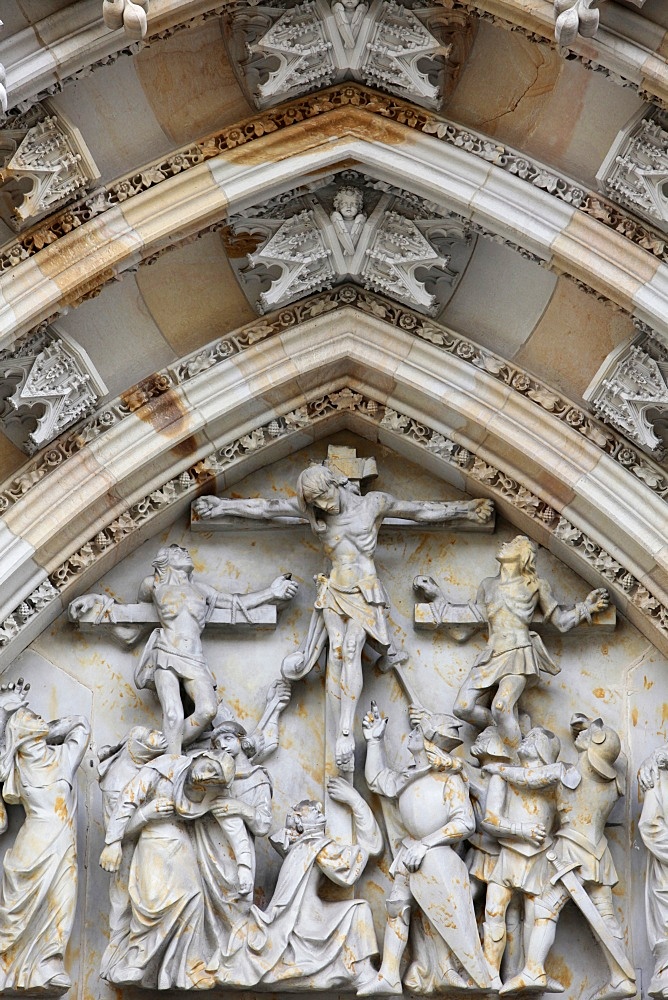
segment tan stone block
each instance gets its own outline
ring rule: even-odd
[[[7,438],[5,434],[0,432],[0,483],[11,477],[27,462],[27,455],[19,449]]]
[[[211,233],[173,253],[165,254],[149,267],[142,268],[137,272],[136,281],[144,302],[161,333],[179,357],[205,346],[214,338],[252,321],[256,316],[231,269],[218,233]]]
[[[199,27],[178,32],[154,45],[144,48],[135,59],[136,72],[155,116],[165,133],[177,144],[184,144],[209,132],[250,116],[255,111],[247,102],[237,82],[233,69],[228,60],[219,20],[212,19]]]
[[[575,283],[562,276],[558,281],[548,305],[526,342],[514,356],[516,362],[546,381],[554,389],[565,393],[568,397],[579,400],[595,372],[613,348],[633,335],[634,328],[630,317],[617,311],[578,288]],[[586,336],[586,350],[582,349]]]

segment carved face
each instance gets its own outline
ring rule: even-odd
[[[337,208],[344,219],[350,220],[354,220],[359,211],[360,206],[358,200],[351,195],[341,195],[337,201]]]
[[[528,764],[542,764],[543,762],[537,748],[535,734],[529,733],[522,741],[517,751],[518,756],[523,763]]]
[[[407,743],[408,748],[411,753],[415,755],[422,751],[424,748],[424,736],[420,727],[416,726],[411,729]]]
[[[313,506],[326,512],[335,514],[340,512],[340,505],[339,487],[333,483],[322,493],[315,497],[312,502]]]
[[[232,757],[236,758],[241,751],[241,742],[239,737],[236,733],[227,731],[222,731],[213,739],[212,744],[216,749],[221,749],[227,751]]]
[[[173,546],[170,553],[170,562],[173,568],[186,571],[191,571],[195,568],[190,554],[188,550],[179,546]]]
[[[496,558],[500,562],[517,562],[524,564],[528,561],[533,553],[531,542],[523,536],[516,536],[516,537],[504,543],[499,547]]]

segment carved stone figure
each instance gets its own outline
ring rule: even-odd
[[[139,589],[139,602],[152,602],[161,626],[151,634],[135,673],[136,687],[155,689],[163,712],[163,729],[170,753],[180,753],[182,746],[194,742],[212,721],[218,709],[215,682],[202,648],[201,635],[216,608],[226,608],[243,615],[250,609],[267,604],[279,604],[292,598],[297,590],[297,584],[286,577],[278,577],[267,589],[243,595],[220,592],[193,577],[193,562],[188,550],[178,545],[169,545],[159,550],[153,563],[154,572],[143,581]],[[114,621],[116,612],[124,607],[104,596],[92,594],[76,598],[69,606],[69,619],[76,622],[99,609],[98,620],[107,614],[107,620]],[[190,697],[194,707],[192,713],[185,719],[181,689]]]
[[[446,502],[404,501],[386,493],[372,491],[362,497],[357,487],[335,468],[316,465],[304,470],[298,479],[296,498],[239,500],[203,497],[194,502],[194,508],[202,519],[222,513],[264,520],[279,517],[306,516],[312,529],[331,565],[330,575],[320,574],[314,614],[304,649],[285,660],[281,672],[291,680],[305,676],[315,664],[327,640],[329,644],[327,677],[330,693],[340,703],[335,755],[337,765],[345,771],[353,770],[355,745],[353,731],[356,707],[362,692],[363,682],[361,659],[364,646],[369,641],[390,663],[403,660],[395,648],[388,627],[389,599],[377,575],[374,558],[379,530],[384,517],[407,518],[429,526],[460,517],[483,524],[492,517],[491,501]]]
[[[13,844],[4,855],[0,891],[0,992],[33,991],[56,995],[65,991],[72,985],[64,967],[64,956],[74,921],[77,891],[76,813],[77,809],[76,774],[88,744],[90,728],[84,717],[65,717],[48,723],[24,705],[12,715],[6,726],[4,747],[0,759],[0,778],[4,781],[2,794],[5,802],[22,805],[26,817]]]
[[[490,726],[478,734],[470,749],[470,754],[475,762],[474,766],[468,768],[469,790],[476,823],[476,831],[468,838],[469,848],[465,860],[471,881],[472,898],[476,909],[481,901],[484,910],[488,884],[496,865],[501,849],[497,836],[488,833],[483,824],[487,810],[487,797],[491,778],[481,770],[485,764],[494,762],[515,763],[515,756],[504,742],[496,726]],[[509,902],[505,916],[506,945],[502,965],[503,972],[510,968],[513,975],[523,966],[523,958],[521,934],[522,915],[521,900],[515,895]],[[414,721],[414,713],[410,712],[411,721]]]
[[[333,210],[330,217],[345,255],[350,256],[354,255],[359,238],[367,218],[363,210],[363,193],[361,189],[348,186],[339,189],[333,199]],[[347,3],[352,3],[356,10],[360,9],[359,0],[346,0]],[[343,3],[339,2],[333,5],[334,8],[343,7]],[[362,3],[360,7],[365,8],[366,5]]]
[[[644,794],[642,810],[638,828],[648,852],[646,875],[645,906],[647,933],[655,964],[651,981],[647,991],[651,997],[668,998],[668,903],[667,898],[668,876],[668,743],[654,751],[641,767],[639,775],[640,791]]]
[[[167,751],[165,736],[160,732],[140,725],[132,728],[117,746],[104,748],[100,753],[99,780],[103,805],[103,818],[106,831],[111,816],[123,791],[144,765]],[[136,841],[128,837],[122,844],[122,857],[118,868],[113,874],[110,884],[109,941],[102,958],[100,972],[104,979],[113,979],[116,959],[122,944],[129,933],[132,912],[129,894],[130,867]]]
[[[247,918],[235,928],[225,953],[221,955],[216,977],[218,983],[241,986],[273,985],[290,989],[330,989],[352,985],[360,988],[376,976],[370,958],[378,952],[370,905],[363,899],[348,899],[336,902],[322,901],[317,892],[323,877],[340,886],[352,886],[358,881],[370,856],[382,851],[382,835],[369,807],[355,790],[342,778],[333,778],[327,783],[330,798],[347,806],[354,816],[357,843],[345,844],[333,840],[326,831],[326,820],[321,803],[307,800],[298,803],[287,816],[285,828],[271,840],[284,858],[272,899],[264,912],[253,905]]]
[[[267,835],[271,826],[272,781],[266,769],[251,762],[255,753],[255,744],[238,722],[231,720],[222,723],[214,730],[211,740],[211,754],[223,760],[230,757],[234,762],[234,776],[229,787],[227,797],[216,804],[215,813],[209,813],[191,826],[204,894],[204,925],[208,953],[215,956],[225,946],[232,930],[248,911],[253,901],[252,889],[255,883],[255,837]],[[247,862],[250,887],[240,893],[237,858],[239,832],[237,824],[244,823],[247,840]],[[213,958],[208,963],[218,964]]]
[[[489,634],[487,647],[479,656],[459,691],[453,709],[455,715],[481,730],[492,724],[497,725],[509,747],[518,747],[521,737],[518,719],[518,702],[526,687],[538,683],[541,670],[555,675],[560,669],[551,659],[540,637],[528,627],[537,609],[562,632],[568,631],[584,620],[591,620],[592,614],[608,606],[608,593],[603,588],[592,591],[583,602],[571,608],[561,607],[552,595],[549,583],[537,576],[535,564],[536,545],[525,536],[517,536],[512,540],[502,544],[496,557],[500,565],[499,575],[482,580],[473,610],[481,623],[487,621]]]
[[[388,767],[384,749],[384,735],[387,721],[372,702],[371,711],[362,719],[367,748],[365,775],[369,788],[392,803],[397,816],[387,826],[397,830],[395,841],[397,848],[391,870],[394,882],[387,904],[388,912],[381,969],[372,982],[358,991],[358,995],[402,994],[400,964],[408,939],[412,908],[417,905],[432,926],[434,934],[441,937],[452,955],[452,965],[445,975],[445,985],[457,987],[489,988],[489,976],[479,941],[466,866],[453,848],[475,832],[475,820],[460,762],[447,753],[461,743],[454,727],[431,733],[431,739],[426,741],[420,724],[412,729],[408,744],[413,760],[411,767],[401,771]]]
[[[345,49],[354,49],[362,23],[369,9],[368,5],[360,0],[334,0],[331,6],[332,12]]]
[[[547,984],[545,961],[554,941],[559,913],[568,900],[572,899],[584,915],[601,944],[610,972],[609,982],[596,992],[592,1000],[615,1000],[636,995],[635,972],[624,951],[622,930],[616,916],[612,890],[618,879],[604,830],[608,817],[618,798],[624,794],[624,775],[621,767],[614,766],[622,754],[619,736],[599,719],[591,720],[582,715],[575,715],[570,722],[578,758],[576,766],[554,763],[528,768],[494,764],[485,766],[489,773],[501,775],[508,784],[517,788],[554,788],[560,826],[555,836],[555,848],[546,855],[555,870],[534,904],[534,922],[528,946],[525,967],[518,975],[503,985],[500,995],[544,989]]]
[[[103,0],[102,7],[102,14],[105,25],[112,30],[123,28],[126,34],[130,39],[141,40],[146,36],[148,28],[147,17],[149,6],[149,0]]]
[[[124,788],[109,819],[100,864],[105,870],[116,873],[121,865],[125,838],[137,837],[130,868],[129,890],[132,912],[128,934],[118,946],[113,964],[109,967],[108,980],[118,984],[134,984],[161,989],[211,988],[214,980],[205,969],[210,956],[205,935],[205,895],[198,855],[190,827],[211,812],[219,820],[234,847],[239,893],[249,893],[252,888],[249,839],[242,819],[223,808],[236,769],[231,755],[204,753],[195,757],[166,754],[145,765]]]
[[[524,904],[524,927],[527,938],[534,924],[534,899],[541,893],[551,874],[546,854],[552,844],[552,831],[556,818],[556,804],[553,785],[548,788],[509,786],[500,775],[490,777],[482,829],[497,838],[501,849],[495,866],[488,879],[484,927],[484,953],[494,978],[494,985],[499,989],[501,965],[507,943],[506,914],[513,897],[521,892]],[[517,752],[521,766],[526,769],[556,763],[560,750],[560,741],[553,733],[541,727],[535,727],[529,731],[522,741]]]

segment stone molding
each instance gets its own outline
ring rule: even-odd
[[[245,325],[139,382],[72,430],[53,441],[50,447],[21,468],[19,472],[0,486],[0,515],[28,494],[32,488],[84,447],[144,405],[176,387],[185,385],[193,378],[285,330],[322,315],[350,309],[360,310],[432,344],[445,353],[452,353],[474,370],[482,370],[577,431],[635,476],[659,497],[668,502],[668,480],[664,469],[628,447],[627,439],[582,410],[579,406],[521,368],[442,325],[383,297],[351,285],[342,285]]]
[[[305,123],[321,115],[335,127],[337,112],[345,133],[354,134],[358,116],[369,113],[440,141],[450,147],[452,161],[459,170],[457,152],[472,157],[469,173],[483,181],[483,172],[497,171],[506,176],[504,198],[510,198],[526,216],[526,222],[515,229],[516,242],[504,232],[504,237],[551,262],[560,273],[570,273],[582,281],[582,260],[571,273],[563,253],[559,261],[551,259],[554,237],[562,237],[566,222],[558,213],[547,225],[553,228],[553,236],[548,238],[544,227],[537,227],[535,219],[545,215],[546,208],[536,202],[538,191],[605,226],[616,242],[615,251],[605,265],[589,268],[591,274],[606,273],[612,260],[616,268],[624,254],[620,238],[662,263],[668,262],[668,239],[626,215],[620,208],[513,151],[394,98],[385,97],[353,85],[346,85],[255,117],[219,132],[125,178],[29,232],[5,249],[0,259],[0,272],[20,265],[63,237],[70,243],[76,236],[73,231],[106,213],[110,226],[127,226],[122,210],[130,200],[133,204],[168,179],[174,196],[186,205],[193,201],[181,191],[177,194],[175,182],[194,172],[201,177],[201,166],[208,161],[215,176],[215,168],[211,161],[231,150],[233,163],[240,163],[239,148],[296,123]],[[68,305],[93,293],[125,267],[115,268],[107,263],[102,273],[95,274],[92,260],[88,261],[89,277],[82,281],[77,295],[73,288],[68,294]],[[660,330],[668,311],[652,302],[656,292],[640,289],[637,304],[641,318]],[[616,290],[622,282],[618,278],[594,289],[629,309]],[[514,179],[522,180],[528,189],[520,198],[512,188]],[[154,245],[139,251],[139,259],[152,256],[159,248]],[[54,311],[59,302],[52,301],[48,310],[33,319],[33,323]],[[166,241],[177,241],[184,221]],[[130,267],[137,259],[138,241],[133,237],[135,247]],[[400,156],[395,148],[386,150],[391,159]],[[185,224],[201,231],[194,218]],[[533,199],[532,211],[526,212],[527,198]],[[418,155],[418,136],[410,148]],[[636,269],[629,258],[624,271]],[[25,331],[32,325],[27,320],[21,327]],[[112,214],[115,207],[121,207],[120,216]],[[360,118],[359,133],[366,132]],[[593,249],[589,240],[585,242],[588,252]],[[331,151],[321,148],[323,157]],[[478,159],[480,168],[472,164]]]
[[[0,43],[0,62],[5,62],[8,78],[7,90],[9,104],[14,107],[22,102],[40,100],[62,90],[64,86],[116,60],[119,56],[136,54],[143,44],[153,44],[180,31],[196,27],[208,18],[220,16],[231,4],[210,4],[202,0],[173,0],[166,9],[151,13],[148,35],[144,41],[127,44],[124,39],[110,33],[99,17],[99,0],[82,0],[68,9],[66,18],[61,11],[62,36],[46,46],[39,39],[53,36],[53,30],[27,29]],[[627,37],[621,49],[616,34],[624,35],[623,24],[618,32],[601,29],[596,40],[576,41],[567,58],[576,59],[590,70],[603,73],[616,83],[636,89],[643,99],[668,107],[668,65],[665,57],[659,54],[664,30],[638,15],[637,37]],[[475,3],[464,0],[441,0],[444,10],[461,10],[472,16],[490,21],[502,29],[521,32],[534,41],[555,47],[551,0],[542,0],[529,9],[517,0],[479,0]],[[605,20],[613,22],[609,14]]]
[[[187,383],[169,386],[167,377],[156,377],[125,398],[126,417],[119,414],[103,436],[94,435],[49,475],[28,486],[30,494],[8,509],[1,523],[6,600],[2,614],[7,643],[0,658],[6,663],[61,610],[61,599],[85,588],[124,553],[172,521],[199,492],[224,489],[257,468],[343,426],[389,445],[442,474],[460,488],[497,497],[511,520],[556,552],[591,582],[605,581],[613,590],[621,609],[661,648],[668,648],[668,632],[661,567],[668,519],[663,500],[648,489],[644,478],[624,473],[625,457],[603,455],[572,406],[560,414],[554,396],[542,398],[541,385],[520,380],[510,369],[496,371],[492,356],[450,334],[450,340],[431,322],[397,309],[393,327],[378,317],[379,298],[365,294],[366,310],[331,312],[335,307],[328,295],[313,301],[314,316],[289,329],[284,311],[274,317],[276,345],[271,352],[249,351],[242,366],[220,341],[177,366]],[[62,596],[37,609],[46,579]],[[272,364],[271,403],[263,399],[266,363]],[[69,495],[77,496],[78,523],[70,523]],[[240,343],[254,344],[252,327],[239,331]],[[366,364],[370,350],[376,362],[373,371]],[[418,339],[411,324],[426,326]],[[313,387],[305,394],[298,386],[307,383]]]

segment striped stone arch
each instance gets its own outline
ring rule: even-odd
[[[521,371],[509,371],[502,361],[446,329],[380,299],[346,286],[292,310],[242,329],[138,385],[53,448],[50,466],[43,456],[2,492],[2,616],[0,665],[7,664],[79,594],[141,542],[174,521],[198,494],[227,488],[247,474],[343,428],[390,447],[472,496],[491,496],[509,521],[557,555],[592,585],[608,586],[619,609],[661,650],[668,651],[666,572],[666,504],[641,470],[625,467],[623,452],[604,447],[605,433],[576,408]]]

